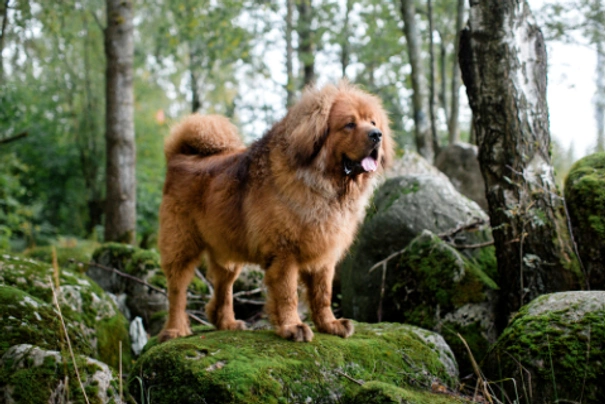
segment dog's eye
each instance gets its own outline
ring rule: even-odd
[[[371,123],[373,126],[377,126],[376,125],[375,121],[371,121]]]
[[[356,124],[355,122],[351,122],[345,125],[346,130],[347,129],[354,129],[356,128]]]

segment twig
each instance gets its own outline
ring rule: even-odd
[[[474,244],[466,245],[468,244],[457,244],[449,242],[447,242],[447,244],[457,249],[471,249],[482,248],[488,246],[490,246],[494,244],[493,240],[485,242]]]
[[[442,239],[447,237],[451,237],[464,230],[470,229],[476,227],[480,225],[486,224],[485,220],[481,219],[478,219],[474,221],[467,224],[464,224],[446,232],[438,234],[437,236]]]
[[[0,139],[0,144],[5,144],[19,139],[24,137],[28,136],[28,132],[26,131],[23,132],[11,137]]]
[[[481,371],[468,344],[464,338],[463,338],[459,332],[457,335],[464,345],[466,349],[474,371],[478,379],[478,384],[480,383],[482,388],[482,392],[489,402],[493,403],[492,397],[486,387],[486,383]]]
[[[110,272],[112,272],[118,275],[126,278],[146,286],[151,289],[163,295],[167,296],[167,292],[146,282],[143,280],[132,275],[125,273],[114,268],[108,267],[91,261],[88,265]]]
[[[204,282],[207,286],[210,293],[210,295],[213,295],[214,294],[214,290],[212,284],[206,279],[201,271],[196,267],[195,266],[194,272],[195,270],[195,275]]]
[[[369,273],[373,272],[376,268],[384,264],[385,264],[393,258],[404,253],[408,248],[408,246],[405,247],[405,248],[399,251],[393,253],[384,259],[374,264],[368,271],[368,273]]]
[[[68,333],[63,316],[62,315],[60,306],[58,302],[57,294],[53,285],[52,277],[50,280],[50,285],[53,297],[54,304],[58,312],[62,327],[65,336],[72,361],[77,378],[84,397],[87,404],[90,404],[89,400],[86,394],[79,372],[75,357],[70,341]]]
[[[212,326],[212,324],[200,318],[192,313],[188,311],[187,312],[188,316],[190,317],[194,320],[204,325],[211,326]]]
[[[335,372],[340,375],[357,384],[361,386],[365,385],[364,384],[364,382],[355,379],[343,372],[338,369],[336,369]]]
[[[248,296],[262,292],[262,288],[258,288],[248,291],[241,291],[234,294],[233,293],[233,298],[237,298],[241,296]]]
[[[574,236],[571,221],[566,201],[563,197],[563,204],[566,216],[567,223],[570,236],[576,257],[585,276],[585,282],[586,290],[590,290],[590,286],[589,275],[587,272],[582,260],[580,256],[576,241]]]
[[[120,339],[119,344],[119,388],[120,404],[124,403],[123,402],[123,395],[122,374],[122,342]]]
[[[382,273],[381,287],[379,304],[378,309],[378,322],[382,322],[382,317],[383,301],[385,292],[386,274],[387,268],[387,264],[385,261],[382,265],[383,268]]]

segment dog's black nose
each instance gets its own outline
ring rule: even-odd
[[[381,140],[382,134],[382,132],[378,129],[372,129],[368,134],[369,138],[375,143]]]

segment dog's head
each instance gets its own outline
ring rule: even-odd
[[[291,131],[287,152],[297,165],[319,164],[324,170],[336,172],[345,176],[352,177],[381,170],[390,164],[393,152],[388,119],[379,99],[345,82],[341,82],[338,86],[327,86],[320,90],[307,89],[299,103],[293,107],[289,114],[295,116],[297,124]]]

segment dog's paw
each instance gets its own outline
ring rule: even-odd
[[[320,332],[331,334],[339,336],[343,338],[347,338],[351,336],[354,332],[354,325],[352,321],[348,319],[338,319],[326,324],[317,327]]]
[[[226,322],[217,327],[217,329],[222,330],[247,330],[247,326],[245,322],[240,320],[235,320],[231,322]]]
[[[302,324],[286,325],[277,328],[276,332],[280,336],[286,339],[290,339],[296,342],[310,342],[313,338],[313,333],[310,328],[310,327],[305,324],[301,323]]]
[[[189,329],[183,330],[174,328],[172,329],[166,329],[162,330],[158,336],[158,339],[160,343],[176,338],[181,337],[192,335],[192,333]]]

